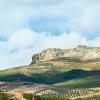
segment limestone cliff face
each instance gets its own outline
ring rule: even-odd
[[[32,64],[37,63],[41,61],[45,61],[49,60],[62,58],[66,58],[66,60],[70,58],[74,60],[77,59],[81,61],[83,61],[96,60],[100,61],[100,48],[98,47],[91,47],[80,45],[78,47],[70,49],[64,49],[50,48],[42,51],[41,53],[33,55],[32,60]]]
[[[32,59],[32,63],[36,63],[42,61],[50,60],[55,58],[58,57],[59,53],[61,53],[63,50],[55,48],[48,48],[50,49],[43,50],[41,53],[33,55]]]

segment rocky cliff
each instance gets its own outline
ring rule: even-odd
[[[41,53],[33,55],[32,58],[32,64],[37,63],[43,61],[51,60],[58,59],[68,60],[69,62],[69,60],[74,61],[83,61],[81,62],[86,61],[96,60],[100,61],[100,47],[90,47],[82,45],[77,46],[76,48],[68,49],[64,49],[50,48],[42,51]]]

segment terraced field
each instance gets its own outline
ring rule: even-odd
[[[18,99],[18,100],[33,100],[34,97],[34,100],[99,100],[100,94],[100,88],[81,88],[83,89],[77,88],[74,89],[60,88],[50,86],[42,85],[25,85],[20,87],[19,87],[15,89],[13,89],[7,92],[0,92],[2,93],[6,93],[6,94],[11,96],[12,95],[13,97]],[[17,99],[10,99],[12,100],[16,100]],[[7,100],[9,100],[8,98]],[[20,96],[20,99],[19,98]]]
[[[39,100],[99,100],[100,98],[100,89],[98,88],[99,89],[95,88],[97,89],[91,89],[87,88],[85,89],[70,89],[65,91],[65,92],[52,96],[48,95],[50,96],[44,95],[46,96],[40,96],[37,98],[42,98]]]

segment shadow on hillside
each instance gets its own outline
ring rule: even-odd
[[[1,76],[0,77],[0,81],[13,82],[19,81],[28,82],[36,83],[41,84],[53,84],[69,80],[77,78],[83,78],[89,76],[100,76],[100,71],[98,70],[89,71],[78,69],[74,69],[67,72],[63,73],[58,73],[54,75],[46,74],[32,74],[31,76],[27,76],[23,74],[18,73],[16,74]]]

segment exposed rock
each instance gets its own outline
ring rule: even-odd
[[[50,48],[42,51],[41,53],[33,55],[32,60],[32,64],[37,63],[43,61],[51,60],[56,59],[60,59],[69,60],[69,59],[73,61],[87,61],[96,60],[100,61],[100,47],[90,47],[82,45],[77,46],[76,48],[68,49],[64,49]]]
[[[49,60],[53,59],[59,56],[59,54],[63,51],[61,49],[53,48],[51,49],[50,47],[49,49],[43,50],[44,51],[38,54],[33,55],[32,60],[32,64],[35,63],[42,61]]]

